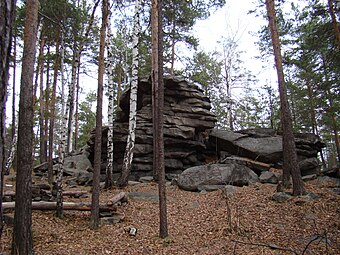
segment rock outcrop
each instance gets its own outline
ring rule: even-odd
[[[182,78],[169,76],[164,78],[164,133],[165,155],[165,169],[167,173],[180,173],[185,169],[192,166],[204,164],[208,150],[206,146],[207,131],[215,127],[216,117],[211,111],[211,104],[209,99],[197,85],[189,82]],[[153,149],[152,108],[151,82],[149,78],[139,79],[138,89],[136,139],[132,168],[132,174],[131,179],[136,180],[143,176],[152,175]],[[114,153],[115,159],[114,172],[119,174],[125,151],[128,129],[129,99],[130,89],[123,93],[114,126]],[[106,160],[107,128],[103,128],[103,146],[102,150],[103,160],[102,172],[105,172]],[[93,135],[88,145],[93,148],[94,140]],[[93,159],[93,150],[90,150],[90,159]]]
[[[215,148],[224,162],[232,155],[234,155],[247,158],[272,165],[274,167],[281,168],[283,159],[283,155],[282,136],[276,134],[274,130],[270,129],[255,129],[243,130],[235,132],[230,131],[213,129],[209,135],[210,146]],[[310,134],[295,134],[295,140],[298,157],[299,165],[302,175],[306,175],[318,173],[320,169],[317,157],[318,152],[320,152],[324,145],[317,136]],[[230,158],[234,160],[235,156]]]

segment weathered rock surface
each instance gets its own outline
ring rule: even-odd
[[[208,98],[199,87],[189,82],[182,78],[174,77],[165,77],[164,82],[165,91],[164,100],[164,133],[165,155],[165,169],[167,173],[179,174],[185,169],[189,167],[205,163],[205,154],[207,150],[205,142],[206,136],[206,130],[212,129],[215,125],[216,117],[211,111],[211,105]],[[142,176],[152,176],[153,146],[152,111],[151,96],[151,81],[147,78],[139,80],[138,89],[136,138],[134,157],[132,164],[132,180],[137,180]],[[125,150],[128,130],[129,98],[129,90],[123,93],[114,126],[114,150],[115,159],[114,172],[120,172]],[[102,171],[104,174],[106,165],[107,128],[103,128],[103,141],[102,156],[103,160]],[[93,160],[93,152],[94,136],[92,136],[89,142],[91,148],[90,153],[90,159]]]
[[[231,163],[229,164],[210,164],[199,166],[194,167],[186,169],[179,177],[178,182],[178,186],[182,189],[190,191],[195,191],[199,190],[201,186],[208,185],[226,185],[228,184],[238,186],[242,186],[257,182],[258,178],[256,174],[249,168],[245,166]]]
[[[227,153],[239,156],[270,164],[272,164],[277,167],[281,167],[283,158],[282,136],[276,134],[274,130],[270,129],[257,129],[243,130],[236,132],[214,129],[209,134],[210,147],[216,148],[216,151],[223,151],[225,155]],[[296,134],[296,139],[295,140],[300,168],[302,175],[307,175],[317,173],[319,172],[319,163],[317,159],[317,153],[320,152],[324,144],[319,140],[317,136],[310,134]]]

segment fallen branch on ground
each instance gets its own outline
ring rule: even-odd
[[[291,252],[297,255],[298,255],[298,253],[292,249],[290,248],[286,248],[277,246],[273,244],[256,243],[250,242],[246,242],[238,240],[232,240],[234,239],[230,240],[236,243],[250,245],[265,247],[267,247],[274,250],[279,250]]]

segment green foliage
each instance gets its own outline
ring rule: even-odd
[[[79,148],[80,148],[87,144],[85,143],[89,140],[91,131],[95,128],[95,123],[96,119],[95,112],[93,108],[94,104],[95,103],[97,99],[96,94],[95,92],[89,92],[86,96],[85,100],[79,103],[79,127],[80,125],[79,133],[79,138],[78,142],[79,144]]]

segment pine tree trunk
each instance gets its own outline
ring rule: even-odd
[[[53,152],[54,136],[55,114],[56,94],[57,84],[59,65],[60,57],[60,53],[59,49],[60,45],[60,33],[58,30],[56,38],[56,56],[54,62],[53,78],[52,87],[52,94],[50,111],[49,122],[49,138],[48,147],[49,145],[48,154],[48,183],[51,184],[53,183]]]
[[[112,175],[113,169],[114,151],[113,136],[114,114],[114,101],[115,97],[114,78],[114,65],[113,44],[112,46],[113,40],[113,35],[111,29],[111,14],[109,14],[108,19],[108,29],[106,46],[107,48],[107,64],[106,69],[108,81],[108,127],[109,127],[108,131],[107,152],[107,162],[106,171],[105,188],[110,188],[113,184],[113,173]]]
[[[27,4],[24,35],[24,44],[21,81],[20,93],[19,112],[18,139],[18,166],[16,180],[16,204],[15,209],[13,233],[12,254],[25,254],[29,255],[33,254],[32,232],[31,191],[32,182],[31,178],[33,162],[32,163],[33,141],[33,106],[32,102],[33,96],[33,78],[35,55],[36,49],[37,31],[39,0],[28,0]]]
[[[40,146],[39,151],[40,162],[41,164],[46,162],[45,148],[44,137],[44,120],[45,106],[43,97],[44,93],[44,79],[43,81],[44,74],[44,70],[45,62],[44,53],[45,41],[43,33],[41,35],[40,49],[39,56],[39,78],[40,76],[39,85],[40,90],[39,93],[39,142]]]
[[[340,33],[339,24],[338,24],[334,10],[334,5],[333,0],[328,0],[328,3],[329,11],[332,21],[332,23],[335,35],[338,45],[340,51]]]
[[[129,131],[127,141],[127,145],[125,151],[122,168],[121,175],[117,182],[118,186],[123,187],[128,184],[128,180],[131,170],[131,166],[133,158],[133,152],[135,145],[135,135],[137,111],[137,101],[138,79],[138,71],[139,59],[138,48],[140,28],[139,20],[140,12],[140,0],[136,0],[135,8],[134,23],[133,41],[132,56],[132,75],[130,93],[130,102],[129,125]]]
[[[61,74],[62,100],[62,118],[61,129],[60,134],[61,132],[61,137],[59,142],[58,155],[59,153],[58,161],[58,165],[56,181],[57,189],[57,199],[56,216],[59,218],[63,218],[63,191],[62,184],[64,168],[64,160],[66,147],[67,137],[66,139],[67,131],[67,123],[68,111],[67,104],[65,107],[64,96],[65,85],[64,70],[65,45],[64,38],[64,31],[62,31],[61,38],[61,58],[60,63]],[[52,174],[53,172],[53,165],[52,167]]]
[[[91,229],[99,229],[99,204],[100,182],[101,159],[102,137],[102,115],[103,93],[103,89],[104,67],[105,69],[104,60],[104,56],[106,36],[107,25],[108,17],[108,11],[109,5],[108,0],[103,0],[102,5],[102,22],[100,34],[100,47],[99,56],[98,79],[97,101],[96,122],[95,145],[94,161],[93,180],[92,198],[91,205],[91,220],[90,225]]]
[[[5,122],[6,118],[6,109],[7,91],[9,75],[9,68],[11,48],[12,32],[15,15],[15,0],[2,0],[0,3],[0,66],[0,131],[0,241],[2,236],[3,224],[3,212],[2,208],[3,186],[5,165],[5,138],[6,126]],[[15,126],[11,127],[15,130]]]
[[[153,149],[154,155],[154,163],[153,167],[158,178],[159,200],[159,207],[160,227],[159,231],[161,239],[168,236],[167,218],[166,196],[165,175],[164,152],[163,127],[164,92],[163,67],[163,45],[162,22],[162,0],[152,0],[152,15],[151,19],[152,35],[152,80],[153,108],[154,119],[153,120],[154,132],[153,137],[154,145]]]
[[[289,109],[289,105],[287,95],[287,90],[286,85],[284,80],[284,76],[282,62],[281,49],[277,25],[274,0],[266,0],[266,4],[273,47],[278,78],[279,92],[280,96],[281,110],[281,119],[283,131],[283,182],[284,186],[289,186],[289,177],[291,172],[293,183],[293,195],[300,195],[305,193],[304,185],[301,177],[301,173],[298,164],[294,137],[293,132],[291,114]]]
[[[48,135],[49,128],[48,126],[49,122],[49,118],[50,98],[50,60],[48,57],[47,59],[46,66],[47,64],[46,73],[45,100],[45,104],[44,123],[43,141],[44,145],[44,156],[47,163],[48,157]],[[50,56],[50,46],[48,46],[47,51],[47,55]]]

